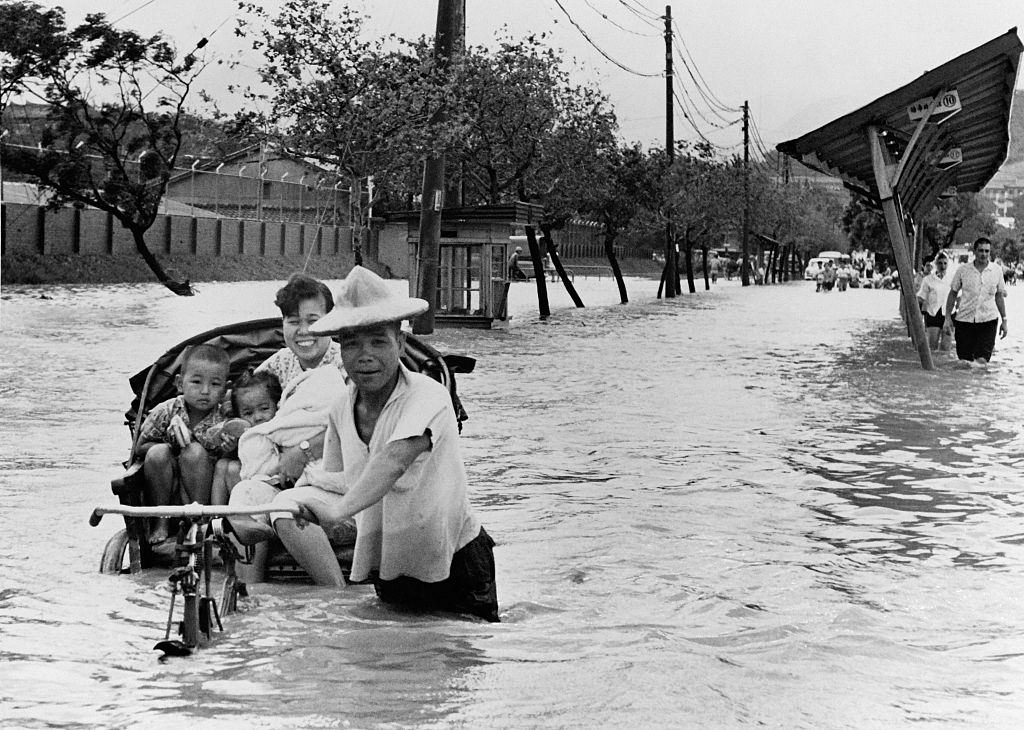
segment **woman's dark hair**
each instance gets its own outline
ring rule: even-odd
[[[239,412],[237,401],[237,395],[238,391],[260,388],[265,388],[276,405],[281,400],[282,388],[280,382],[272,373],[265,371],[255,372],[249,368],[233,382],[231,397],[232,407],[236,416]]]
[[[300,303],[305,300],[319,297],[323,299],[325,306],[325,312],[331,311],[334,305],[333,298],[328,287],[318,280],[301,273],[294,273],[284,286],[276,292],[275,304],[280,310],[283,317],[295,316],[298,312]]]

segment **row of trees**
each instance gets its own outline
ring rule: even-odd
[[[354,190],[370,175],[374,180],[374,210],[409,208],[419,187],[423,158],[443,152],[448,160],[447,205],[498,204],[519,201],[538,203],[546,210],[542,228],[549,235],[574,216],[601,222],[609,256],[615,243],[648,241],[649,250],[663,250],[666,222],[671,221],[693,291],[691,254],[740,239],[745,187],[748,191],[752,230],[810,253],[839,246],[845,195],[800,185],[780,184],[773,159],[746,168],[738,157],[724,156],[708,142],[678,145],[671,165],[664,151],[621,141],[613,107],[597,87],[575,82],[560,53],[546,45],[544,35],[498,39],[494,47],[472,46],[458,57],[438,62],[426,37],[411,42],[394,36],[367,41],[361,16],[347,6],[335,10],[327,0],[286,0],[275,13],[247,4],[238,29],[262,55],[259,87],[234,89],[247,99],[247,112],[230,116],[214,112],[215,124],[199,124],[185,103],[205,66],[193,51],[180,56],[160,35],[146,38],[114,27],[101,15],[90,15],[78,27],[67,29],[61,9],[45,9],[27,0],[0,0],[1,105],[15,96],[43,101],[50,109],[38,146],[3,145],[3,165],[33,178],[54,193],[50,205],[77,203],[105,209],[133,233],[137,248],[160,280],[177,293],[189,293],[189,284],[166,273],[145,245],[144,234],[154,219],[170,173],[194,134],[269,142],[352,178]]]

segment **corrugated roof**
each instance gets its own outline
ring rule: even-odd
[[[814,169],[839,177],[850,187],[877,201],[879,197],[867,133],[868,126],[878,127],[890,152],[898,162],[920,123],[921,102],[956,91],[962,109],[937,124],[927,124],[919,135],[913,160],[908,161],[898,189],[905,209],[915,215],[928,211],[942,191],[952,185],[960,192],[978,192],[998,170],[1006,156],[1009,140],[1008,125],[1022,47],[1016,28],[926,73],[910,83],[858,109],[796,139],[778,144],[777,149]],[[962,151],[962,163],[945,169],[937,161],[956,147]],[[940,105],[932,116],[943,118]],[[917,104],[917,119],[910,111]]]

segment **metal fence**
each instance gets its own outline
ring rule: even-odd
[[[350,188],[347,180],[309,174],[300,176],[298,180],[289,180],[289,173],[276,177],[264,175],[256,177],[245,175],[246,166],[234,174],[188,169],[178,171],[171,177],[165,197],[188,207],[193,215],[200,216],[204,213],[220,217],[267,221],[296,222],[319,225],[346,226],[359,214],[352,212]]]

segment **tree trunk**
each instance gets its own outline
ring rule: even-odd
[[[677,296],[681,295],[682,290],[681,285],[681,277],[679,261],[680,253],[678,249],[678,243],[677,241],[673,248],[674,249],[673,258],[673,266],[675,273],[675,278],[674,282],[675,286],[675,293]]]
[[[159,281],[172,292],[180,296],[193,296],[194,292],[188,280],[179,282],[171,278],[148,248],[144,239],[145,231],[130,227],[136,249]]]
[[[533,226],[527,225],[525,229],[532,260],[538,296],[539,315],[541,319],[546,319],[550,314],[549,304],[547,294],[545,273],[542,265],[540,249]]]
[[[575,289],[564,269],[556,250],[549,225],[541,224],[541,228],[546,245],[547,250],[547,254],[550,258],[562,282],[577,308],[584,308],[585,306]]]
[[[710,290],[710,278],[708,269],[709,265],[708,247],[706,245],[701,247],[702,255],[702,265],[704,277],[705,289],[706,291]]]
[[[628,297],[623,278],[614,251],[614,244],[615,236],[606,230],[604,241],[605,254],[608,259],[619,290],[621,304],[628,304]],[[660,296],[660,286],[659,288],[659,298]]]
[[[686,260],[685,264],[688,289],[689,293],[693,294],[696,290],[693,271],[692,250],[692,245],[689,228],[687,228],[684,241],[685,245],[685,252]]]

